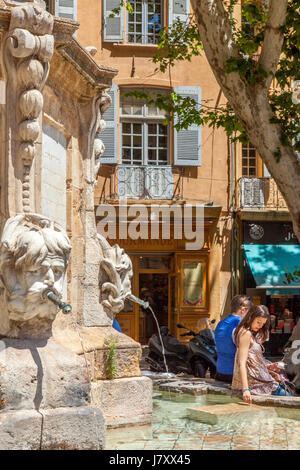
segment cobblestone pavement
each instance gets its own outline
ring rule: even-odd
[[[278,416],[268,417],[268,414],[255,418],[240,418],[226,424],[208,425],[186,418],[186,409],[195,405],[222,404],[232,401],[231,397],[211,395],[205,396],[177,395],[166,392],[155,392],[153,406],[153,421],[152,426],[142,426],[108,430],[106,448],[110,450],[247,450],[300,450],[300,420],[283,418]]]

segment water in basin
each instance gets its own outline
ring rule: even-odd
[[[164,392],[154,392],[153,403],[153,417],[152,426],[134,426],[116,429],[108,429],[106,448],[112,450],[212,450],[252,450],[265,449],[300,450],[300,410],[276,408],[276,412],[266,410],[263,414],[252,415],[251,419],[244,417],[233,418],[214,425],[200,422],[189,417],[188,409],[201,406],[205,407],[213,405],[224,405],[230,403],[237,403],[241,400],[224,395],[207,395],[197,396]]]

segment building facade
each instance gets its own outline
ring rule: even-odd
[[[215,79],[204,54],[189,61],[178,62],[170,71],[164,73],[157,71],[151,57],[158,51],[158,34],[162,27],[174,24],[179,16],[182,21],[188,21],[191,10],[189,1],[132,1],[133,15],[121,7],[119,13],[112,15],[112,11],[120,6],[120,0],[77,2],[77,18],[81,25],[77,37],[83,45],[93,51],[95,60],[105,66],[118,68],[118,73],[109,92],[112,100],[112,107],[103,115],[107,126],[100,136],[105,145],[95,193],[95,207],[99,232],[106,229],[101,225],[104,205],[113,206],[116,216],[116,231],[110,234],[109,243],[117,242],[131,257],[134,269],[132,284],[134,294],[150,301],[161,325],[168,325],[172,333],[178,335],[176,324],[179,322],[195,330],[204,327],[206,318],[220,318],[227,310],[232,293],[230,247],[231,240],[230,191],[230,149],[225,132],[213,128],[192,126],[186,130],[176,131],[172,125],[165,125],[163,112],[141,100],[126,96],[126,92],[138,89],[155,94],[169,93],[174,90],[183,96],[191,96],[200,106],[208,105],[213,106],[225,100]],[[124,332],[144,344],[157,326],[149,315],[138,306],[128,302],[117,318]],[[194,233],[203,232],[203,243],[192,248],[187,250],[188,236],[181,227],[184,214]],[[148,232],[145,236],[130,236],[137,217]],[[155,237],[151,231],[155,222],[157,231]],[[197,211],[197,206],[201,206],[203,211],[201,217]],[[137,211],[137,204],[142,207],[143,214]],[[168,225],[170,234],[162,232]]]
[[[94,54],[95,62],[119,69],[109,93],[113,104],[104,115],[106,127],[100,136],[106,147],[101,162],[95,194],[95,210],[99,232],[106,231],[104,207],[113,207],[112,217],[117,222],[108,239],[112,243],[116,242],[130,254],[134,269],[132,288],[135,295],[149,300],[157,314],[160,325],[167,324],[172,332],[179,335],[175,325],[179,322],[195,329],[204,327],[206,317],[219,319],[228,313],[230,298],[236,293],[247,293],[254,295],[255,301],[270,304],[277,298],[283,304],[292,304],[297,295],[295,280],[287,285],[289,291],[272,284],[278,290],[261,289],[251,269],[251,247],[246,254],[246,245],[259,245],[261,233],[267,234],[260,245],[296,245],[286,204],[253,145],[229,144],[225,132],[204,126],[177,131],[172,126],[164,124],[164,113],[143,101],[129,97],[126,93],[135,90],[142,90],[151,94],[177,92],[181,95],[193,97],[200,106],[214,106],[225,101],[204,54],[189,61],[181,61],[165,73],[159,71],[152,59],[158,50],[158,35],[163,27],[172,26],[178,19],[187,22],[192,11],[188,0],[132,0],[133,14],[128,13],[118,0],[106,0],[89,2],[70,0],[66,2],[56,0],[48,5],[57,15],[75,18],[82,24],[77,35],[80,42]],[[128,302],[118,318],[124,332],[145,344],[156,325],[139,306]],[[187,241],[181,222],[185,208],[191,207],[188,217],[193,231],[197,231],[197,205],[203,206],[203,243],[200,249],[187,249]],[[278,230],[282,234],[277,241],[268,235]],[[286,259],[288,249],[283,249],[281,259]],[[155,237],[152,231],[155,221],[158,228]],[[171,234],[164,235],[163,230],[167,225]],[[278,260],[272,248],[275,267]],[[235,14],[241,18],[239,6]]]
[[[280,317],[287,306],[294,316],[300,311],[300,274],[297,260],[300,256],[300,249],[298,240],[294,232],[289,212],[285,202],[276,184],[264,166],[256,150],[249,144],[240,149],[240,153],[236,153],[236,164],[235,175],[236,187],[235,191],[234,256],[235,287],[237,291],[242,291],[253,297],[256,303],[262,303],[267,305],[272,313]]]

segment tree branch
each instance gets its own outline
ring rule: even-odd
[[[226,68],[228,60],[232,58],[241,58],[240,50],[234,40],[233,34],[228,12],[225,8],[223,0],[191,0],[196,22],[207,59],[220,86],[225,96],[235,110],[240,108],[240,103],[243,103],[243,117],[239,114],[240,120],[251,119],[251,105],[249,97],[250,88],[248,83],[242,78],[238,72],[227,73]]]
[[[226,11],[222,0],[191,0],[192,5],[196,20],[199,29],[201,40],[205,44],[204,48],[210,53],[209,55],[214,57],[214,67],[224,70],[226,62],[230,57],[238,57],[238,49],[236,44],[235,44],[227,11]]]
[[[284,39],[284,35],[281,31],[281,27],[285,24],[288,0],[270,0],[268,19],[261,53],[259,61],[259,65],[268,73],[268,77],[265,80],[265,85],[268,90],[273,79],[273,76],[276,71],[281,53]]]

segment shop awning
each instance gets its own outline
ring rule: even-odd
[[[258,288],[262,288],[267,290],[267,295],[280,294],[284,295],[287,294],[300,295],[300,245],[270,245],[244,244],[244,251],[254,278]]]

